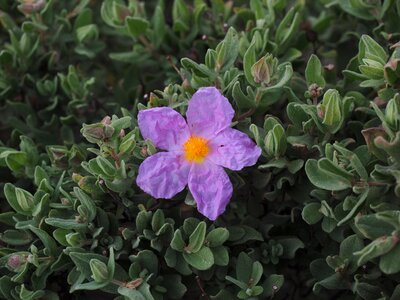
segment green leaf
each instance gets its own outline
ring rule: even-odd
[[[45,254],[51,256],[56,257],[57,255],[57,245],[53,238],[45,231],[30,225],[29,228],[32,231],[37,235],[42,242],[45,248],[44,249]]]
[[[229,262],[229,254],[227,249],[228,248],[223,246],[219,246],[217,247],[211,248],[212,253],[213,253],[215,264],[219,266],[227,266]]]
[[[183,252],[183,256],[186,262],[198,270],[206,270],[212,267],[214,263],[214,257],[212,252],[209,247],[203,246],[200,250],[194,253],[191,253]]]
[[[338,191],[346,189],[352,187],[351,182],[344,177],[334,173],[329,172],[329,173],[321,169],[320,168],[317,161],[313,159],[309,159],[306,163],[305,168],[306,173],[309,179],[313,184],[319,188],[326,189],[324,190]]]
[[[387,253],[396,245],[397,241],[392,237],[388,237],[384,236],[379,238],[375,240],[369,244],[364,248],[361,250],[354,253],[357,256],[359,256],[357,264],[360,266],[376,257],[382,256],[383,254]]]
[[[184,249],[186,245],[183,239],[181,230],[179,229],[177,229],[174,233],[173,240],[172,238],[171,244],[171,248],[177,251],[182,252]]]
[[[125,20],[128,31],[132,36],[136,38],[145,33],[149,25],[149,22],[145,19],[138,17],[127,16]]]
[[[248,82],[253,85],[256,85],[251,70],[252,66],[254,65],[256,61],[255,42],[255,38],[254,36],[247,50],[244,55],[243,60],[243,69],[247,82]]]
[[[185,247],[185,251],[188,253],[194,253],[200,250],[201,249],[204,243],[206,230],[206,223],[204,222],[200,222],[192,233],[189,238],[189,243],[187,247]]]
[[[316,55],[312,54],[309,59],[306,67],[305,74],[306,80],[309,87],[312,84],[316,84],[320,87],[325,87],[325,80],[322,74],[323,69],[321,63],[319,59]]]
[[[271,274],[263,284],[264,293],[263,296],[265,297],[269,297],[273,295],[278,292],[281,287],[283,286],[284,281],[284,277],[283,275]]]
[[[50,218],[46,218],[45,221],[48,224],[55,227],[66,229],[71,229],[80,230],[87,229],[87,224],[85,223],[79,223],[74,219],[51,218]]]
[[[229,231],[225,228],[216,228],[209,232],[206,237],[206,242],[209,247],[216,247],[221,246],[224,242],[228,240],[229,236]]]
[[[320,211],[321,205],[322,204],[316,203],[308,203],[303,209],[302,213],[302,217],[305,222],[307,222],[307,224],[312,225],[318,223],[323,217],[323,216]]]
[[[74,193],[83,206],[87,209],[89,215],[85,216],[87,218],[87,222],[90,222],[95,218],[96,214],[96,206],[93,200],[85,193],[79,188],[78,187],[74,187]]]
[[[236,276],[238,280],[245,283],[249,283],[251,277],[252,271],[253,261],[246,253],[242,252],[241,252],[238,257],[236,265]]]

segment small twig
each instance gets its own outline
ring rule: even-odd
[[[171,66],[176,72],[180,77],[183,83],[185,80],[185,79],[181,72],[177,67],[172,60],[172,57],[169,55],[167,55],[166,58],[168,62]]]
[[[201,280],[199,276],[196,276],[196,281],[198,286],[202,293],[201,295],[202,297],[206,297],[206,299],[210,299],[209,295],[205,292],[204,288],[203,288]]]
[[[246,112],[238,116],[235,120],[238,121],[242,121],[253,114],[256,110],[255,108],[252,108],[250,109]]]

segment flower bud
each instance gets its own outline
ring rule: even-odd
[[[109,276],[109,272],[106,264],[97,259],[91,259],[90,262],[89,262],[92,274],[92,277],[95,281],[99,283],[103,283],[107,281]]]
[[[7,265],[12,271],[18,272],[19,271],[21,266],[26,262],[26,260],[23,256],[19,255],[12,255],[8,258]]]
[[[271,81],[271,79],[275,72],[277,65],[277,59],[275,58],[270,54],[267,55],[263,57],[252,66],[251,71],[253,77],[255,82],[258,83],[269,84]]]
[[[111,123],[111,118],[108,116],[107,116],[103,118],[101,122],[103,125],[110,125]]]
[[[74,172],[71,177],[72,177],[72,180],[76,183],[78,183],[83,177],[83,176],[79,174]]]
[[[23,13],[27,15],[40,11],[46,4],[46,1],[44,0],[23,0],[21,4],[18,7],[19,10]]]
[[[105,138],[109,139],[110,138],[111,138],[115,130],[114,127],[110,126],[111,125],[106,125],[104,128],[104,132]]]
[[[397,94],[394,98],[389,101],[386,107],[385,116],[386,121],[391,128],[396,131],[400,129],[400,99],[398,95]]]
[[[98,124],[94,124],[88,125],[84,124],[82,130],[81,129],[82,134],[89,142],[94,143],[98,143],[105,138],[104,129],[104,124],[100,123],[96,123]]]
[[[273,128],[273,129],[268,132],[264,140],[265,148],[265,150],[270,157],[274,157],[277,158],[283,156],[286,151],[287,145],[286,137],[284,129],[281,124],[276,124]]]
[[[34,197],[29,193],[20,188],[16,188],[15,191],[17,201],[22,210],[28,212],[32,211],[32,210],[34,207]]]
[[[331,128],[332,133],[336,132],[340,128],[338,127],[342,122],[343,117],[342,110],[342,104],[339,93],[335,89],[330,89],[325,93],[322,101],[318,107],[318,115],[323,117],[322,123],[327,126]]]
[[[47,149],[50,158],[52,163],[53,164],[57,167],[62,169],[67,167],[68,165],[68,150],[66,147],[62,146],[49,146]]]
[[[81,234],[79,233],[70,233],[65,236],[65,237],[68,244],[73,247],[77,247],[81,246]]]

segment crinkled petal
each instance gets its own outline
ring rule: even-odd
[[[210,141],[211,154],[207,158],[216,164],[234,170],[240,170],[245,167],[254,165],[260,156],[262,151],[245,133],[231,128],[227,128],[219,133],[215,138]]]
[[[190,168],[190,166],[181,155],[175,153],[163,152],[159,152],[149,157],[140,165],[138,175],[136,181],[137,185],[145,192],[156,198],[164,198],[169,199],[171,198],[184,189],[187,184]]]
[[[178,112],[168,107],[160,107],[140,111],[138,115],[138,122],[141,133],[144,138],[150,140],[160,149],[172,151],[181,149],[183,144],[190,136],[189,130],[185,120]]]
[[[222,167],[207,161],[201,164],[193,164],[189,176],[189,183],[188,181],[189,188],[197,204],[198,211],[209,219],[214,220],[225,211],[227,205],[231,198],[233,190],[232,185],[228,176]]]
[[[191,134],[197,135],[206,138],[212,138],[220,131],[230,126],[232,120],[234,115],[234,111],[227,98],[226,98],[214,87],[206,87],[198,90],[193,96],[189,102],[188,110],[186,114]]]

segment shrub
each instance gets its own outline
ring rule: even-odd
[[[0,0],[0,119],[0,168],[2,199],[0,206],[0,297],[4,299],[140,299],[399,299],[400,209],[400,43],[400,2],[396,0],[334,0],[168,1],[106,0],[100,1]],[[139,165],[148,157],[160,151],[151,140],[143,139],[137,121],[138,111],[158,107],[169,107],[184,115],[193,94],[202,87],[215,86],[231,103],[235,111],[232,127],[252,137],[263,152],[257,164],[228,174],[233,185],[233,196],[225,212],[212,222],[197,211],[195,198],[186,188],[171,199],[156,199],[143,192],[136,184]]]

